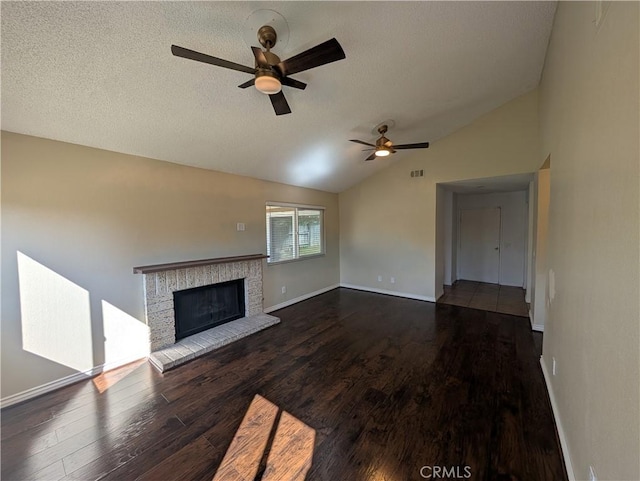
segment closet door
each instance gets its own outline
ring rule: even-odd
[[[459,279],[477,281],[498,284],[500,267],[500,235],[501,215],[500,208],[486,208],[482,209],[460,210],[460,238],[458,262]]]

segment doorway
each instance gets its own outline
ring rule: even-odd
[[[496,207],[487,208],[469,209],[460,210],[459,229],[459,253],[458,257],[459,279],[495,284],[500,284],[500,243],[501,221],[501,207]]]

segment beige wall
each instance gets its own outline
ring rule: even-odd
[[[326,256],[264,268],[264,306],[268,307],[339,283],[338,195],[204,170],[44,139],[2,132],[2,398],[104,363],[115,326],[129,326],[121,338],[137,334],[144,319],[142,276],[131,273],[134,266],[185,260],[266,252],[265,237],[265,201],[278,201],[326,206]],[[49,332],[50,337],[27,337],[32,327],[21,324],[26,318],[38,320],[40,332]],[[62,351],[73,348],[81,354],[82,363],[70,366]],[[32,300],[44,295],[44,304],[32,304],[21,306],[21,298]],[[236,222],[246,223],[246,232],[236,232]],[[281,294],[282,285],[287,286],[287,294]]]
[[[640,163],[639,4],[635,2],[602,2],[609,9],[599,28],[595,23],[595,3],[561,2],[558,7],[540,89],[540,115],[543,155],[551,155],[551,195],[549,217],[549,268],[554,274],[555,288],[549,283],[552,298],[545,327],[543,357],[549,373],[553,356],[557,362],[557,375],[549,377],[568,448],[568,456],[578,479],[588,479],[589,465],[593,466],[600,480],[640,480],[640,346],[639,195]]]
[[[340,194],[341,281],[346,284],[407,294],[420,298],[433,299],[442,288],[444,262],[436,262],[436,183],[533,172],[540,166],[537,107],[537,91],[532,91],[504,105],[449,136],[433,143],[428,150],[396,154],[401,158],[395,164]],[[410,178],[410,170],[424,169],[424,177]],[[378,274],[383,276],[383,282],[376,281]],[[390,277],[395,277],[396,283],[390,284]],[[374,162],[389,162],[377,158]]]

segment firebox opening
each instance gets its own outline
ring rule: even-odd
[[[230,281],[174,292],[174,299],[176,340],[180,339],[245,316],[244,278]]]

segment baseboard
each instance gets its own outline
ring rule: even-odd
[[[530,318],[531,329],[534,331],[540,332],[544,332],[544,324],[535,324],[533,320],[533,314],[531,310],[529,310],[528,314],[529,320]]]
[[[376,293],[395,296],[400,297],[413,299],[426,301],[431,302],[436,302],[435,298],[428,296],[424,296],[410,293],[406,293],[395,291],[388,290],[356,285],[345,283],[341,283],[340,286],[341,287],[359,290]]]
[[[269,313],[289,306],[311,298],[324,293],[335,289],[341,286],[339,284],[335,284],[327,287],[289,300],[264,309],[264,313]]]
[[[101,373],[130,363],[147,356],[145,355],[141,356],[135,356],[117,361],[103,364],[82,372],[78,372],[62,378],[0,399],[0,409],[2,409],[37,397],[78,382],[89,379]]]
[[[572,467],[567,440],[565,434],[559,415],[559,411],[551,383],[549,374],[542,356],[540,356],[540,362],[550,401],[561,446],[563,458],[569,481],[577,481]]]

